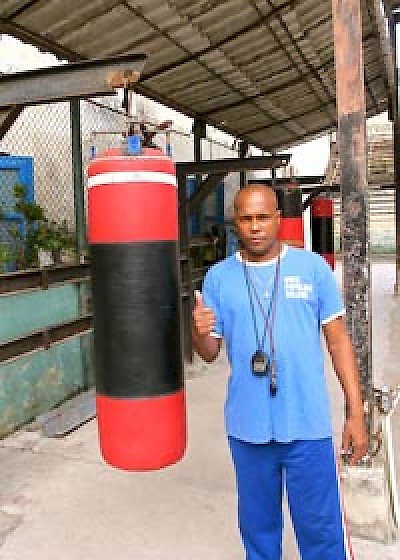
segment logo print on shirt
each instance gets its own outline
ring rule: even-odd
[[[312,284],[302,282],[300,276],[285,276],[284,279],[285,295],[287,299],[309,299],[311,293],[313,289]]]

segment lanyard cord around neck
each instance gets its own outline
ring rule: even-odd
[[[248,269],[244,260],[243,261],[244,272],[248,293],[254,329],[258,350],[262,351],[264,346],[267,330],[269,333],[271,354],[273,358],[275,353],[275,349],[273,337],[273,327],[275,319],[276,303],[280,269],[280,256],[279,254],[275,269],[275,274],[273,288],[267,313],[265,311],[258,294],[256,288],[249,275]],[[253,297],[251,293],[251,287],[264,320],[264,330],[261,342],[259,336],[256,319]]]

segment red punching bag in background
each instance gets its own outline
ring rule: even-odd
[[[331,199],[323,197],[317,197],[311,200],[311,228],[312,250],[324,257],[333,270],[335,267],[334,240],[334,209],[333,202]]]
[[[302,198],[301,190],[294,187],[289,186],[276,189],[277,198],[278,202],[278,206],[281,211],[281,221],[278,235],[278,239],[290,245],[302,248],[304,247],[304,234]]]
[[[158,149],[146,149],[138,156],[126,155],[116,149],[91,161],[88,171],[88,238],[90,243],[93,281],[94,333],[96,380],[96,408],[101,452],[106,462],[113,466],[128,470],[154,470],[176,462],[182,457],[186,446],[186,422],[180,328],[180,302],[178,256],[178,210],[175,168],[173,162]]]

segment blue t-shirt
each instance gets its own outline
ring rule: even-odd
[[[270,396],[270,377],[257,377],[252,374],[251,359],[257,348],[257,342],[243,263],[239,252],[229,257],[210,268],[204,280],[203,290],[204,304],[214,310],[216,317],[215,335],[224,337],[231,370],[228,382],[225,415],[226,430],[229,435],[248,442],[263,443],[271,441],[288,442],[300,439],[318,439],[332,436],[330,409],[324,373],[324,360],[321,339],[321,326],[344,314],[345,310],[332,271],[322,257],[315,253],[283,245],[280,258],[273,337],[274,341],[278,391],[275,397]],[[246,263],[249,278],[266,316],[273,288],[278,258],[264,263]],[[263,338],[265,322],[260,306],[252,290],[254,314],[256,321],[259,339]],[[264,341],[263,351],[270,357],[270,337],[268,333]]]

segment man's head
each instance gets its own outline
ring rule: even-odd
[[[270,258],[278,254],[280,245],[277,239],[280,221],[280,211],[278,210],[276,194],[273,189],[261,184],[252,184],[241,189],[236,195],[234,202],[234,219],[236,232],[241,244],[243,257],[249,260],[260,261]]]

